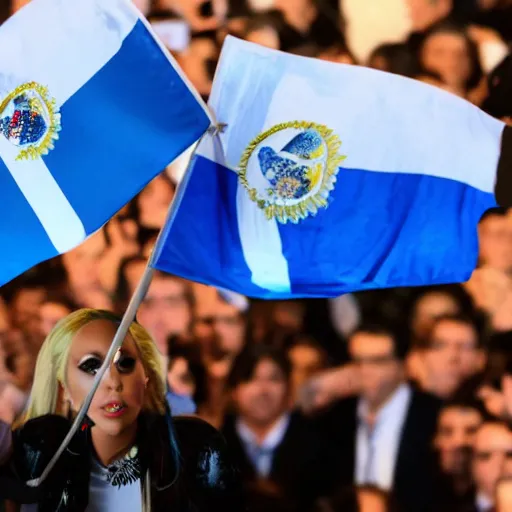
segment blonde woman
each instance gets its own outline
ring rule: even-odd
[[[213,427],[195,418],[171,418],[166,406],[164,379],[157,349],[147,332],[138,323],[133,323],[112,365],[105,375],[94,397],[85,422],[41,488],[27,488],[23,483],[39,476],[69,430],[72,418],[85,398],[108,350],[120,320],[113,314],[102,310],[82,309],[61,320],[46,339],[38,356],[33,386],[25,417],[13,433],[11,456],[0,472],[0,499],[7,498],[21,505],[21,512],[83,512],[195,511],[242,510],[240,490],[235,471],[228,460],[223,439]]]

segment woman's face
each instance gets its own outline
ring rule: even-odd
[[[132,428],[143,406],[147,381],[141,359],[136,345],[131,335],[127,335],[122,346],[109,370],[105,374],[93,398],[88,414],[95,426],[105,434],[114,437],[120,435],[128,428]],[[66,392],[71,402],[72,409],[77,412],[91,388],[95,376],[107,353],[117,328],[115,324],[107,320],[94,320],[81,328],[73,338],[66,370]]]
[[[437,33],[428,37],[423,46],[421,54],[422,64],[427,70],[438,74],[444,83],[461,91],[465,91],[465,86],[471,74],[471,61],[466,40],[462,35],[454,33]]]

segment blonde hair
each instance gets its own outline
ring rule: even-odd
[[[92,309],[80,309],[70,314],[59,322],[47,337],[42,346],[37,359],[32,389],[25,413],[20,423],[23,423],[31,419],[48,414],[64,414],[59,406],[59,386],[66,387],[66,370],[71,344],[74,337],[80,329],[89,323],[96,320],[106,320],[118,325],[121,320],[118,316],[108,311]],[[145,401],[143,408],[149,411],[165,414],[166,407],[165,386],[165,380],[160,355],[152,339],[148,333],[140,324],[133,322],[130,326],[128,331],[134,340],[140,355],[142,364],[148,381]]]

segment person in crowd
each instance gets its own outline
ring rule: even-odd
[[[477,307],[481,309],[488,315],[491,327],[495,331],[502,332],[512,330],[512,277],[511,273],[512,265],[512,225],[509,221],[507,209],[497,208],[490,210],[483,215],[479,225],[479,237],[480,245],[479,266],[465,285],[466,289],[473,299]]]
[[[318,374],[327,367],[327,355],[323,348],[314,340],[307,337],[300,337],[291,343],[287,350],[288,356],[292,366],[291,375],[291,391],[292,403],[296,403],[300,391],[303,385],[312,377]]]
[[[448,20],[444,20],[432,26],[426,34],[419,48],[418,57],[420,67],[428,72],[437,74],[443,84],[450,88],[453,92],[462,97],[467,98],[470,92],[480,85],[483,79],[483,74],[476,45],[470,37],[468,31],[464,26]]]
[[[178,338],[170,341],[170,348],[167,372],[167,380],[169,388],[167,395],[168,403],[170,404],[173,415],[184,414],[195,414],[197,411],[197,404],[202,404],[206,401],[207,395],[206,385],[207,379],[206,370],[201,360],[198,347],[189,343],[185,344],[179,343]]]
[[[266,14],[262,14],[252,17],[248,22],[244,36],[244,39],[250,42],[273,49],[279,50],[281,46],[279,35],[279,20],[274,16]]]
[[[100,231],[91,236],[84,242],[74,249],[62,255],[61,259],[66,273],[66,281],[63,293],[66,293],[72,301],[76,303],[79,307],[95,307],[109,309],[113,306],[107,290],[103,287],[101,276],[103,258],[107,250],[107,246],[104,233]]]
[[[251,484],[259,480],[268,481],[275,485],[286,498],[295,504],[294,510],[307,510],[321,494],[330,475],[326,461],[322,456],[325,452],[318,435],[300,414],[290,410],[291,374],[291,364],[284,351],[261,344],[248,346],[235,360],[228,378],[228,386],[232,394],[234,409],[234,415],[227,417],[221,430],[233,452],[245,483]]]
[[[67,299],[67,297],[63,297],[56,295],[49,295],[41,304],[39,310],[39,322],[40,324],[39,329],[43,338],[46,338],[53,329],[57,323],[78,308],[74,303]]]
[[[440,473],[435,490],[437,496],[436,507],[441,510],[452,510],[472,506],[475,496],[471,471],[472,455],[473,446],[476,434],[484,419],[484,410],[480,403],[472,397],[467,398],[462,397],[449,401],[444,404],[439,415],[436,435],[434,442],[436,451],[438,455]]]
[[[163,358],[168,358],[168,341],[171,336],[176,336],[185,339],[189,336],[194,315],[194,298],[188,282],[175,276],[158,271],[154,271],[148,291],[137,313],[137,318],[151,334]],[[124,311],[129,299],[133,294],[143,274],[147,264],[147,260],[139,255],[123,262],[119,274],[117,290],[117,295],[120,305],[119,310]]]
[[[507,424],[496,420],[486,420],[480,426],[475,436],[473,453],[472,470],[476,491],[474,506],[475,512],[487,512],[493,509],[495,502],[497,484],[499,480],[503,475],[504,468],[507,463],[512,460],[512,433]]]
[[[412,78],[418,74],[419,70],[419,64],[416,56],[409,46],[404,43],[395,43],[391,44],[388,43],[378,46],[371,54],[368,61],[368,66],[372,68]]]
[[[483,371],[486,363],[486,352],[484,348],[484,335],[478,321],[468,316],[458,315],[446,315],[437,319],[434,323],[424,346],[420,351],[422,358],[423,369],[418,383],[422,389],[444,399],[450,398],[465,380]]]
[[[166,405],[164,379],[159,354],[147,331],[137,323],[132,323],[124,341],[93,399],[83,426],[72,439],[69,449],[65,450],[48,481],[40,487],[30,488],[24,482],[39,476],[68,432],[72,419],[82,404],[106,355],[121,318],[106,311],[86,309],[76,311],[59,323],[46,340],[39,354],[32,392],[25,416],[13,433],[11,456],[3,466],[0,478],[0,496],[22,504],[22,511],[36,510],[69,511],[78,512],[87,510],[118,511],[164,510],[197,511],[242,510],[242,497],[236,474],[223,439],[212,427],[195,418],[171,419]]]
[[[427,510],[432,497],[434,460],[432,447],[440,403],[436,398],[413,388],[406,382],[404,360],[407,350],[404,337],[388,327],[367,325],[359,327],[349,340],[349,352],[359,374],[359,396],[339,401],[318,419],[326,438],[330,443],[339,484],[375,485],[385,491],[393,491],[398,504],[408,510]]]

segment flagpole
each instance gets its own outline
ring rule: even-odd
[[[173,217],[181,196],[180,189],[185,187],[188,175],[198,147],[204,137],[208,134],[214,137],[223,130],[222,125],[217,126],[213,125],[199,140],[192,153],[183,177],[177,189],[176,195],[170,205],[164,225],[160,230],[158,237],[148,260],[143,274],[132,296],[103,363],[96,375],[92,387],[79,410],[68,433],[41,475],[37,478],[27,481],[27,485],[31,487],[38,487],[48,476],[62,454],[67,447],[82,424],[97,390],[107,370],[112,364],[117,351],[122,345],[131,325],[135,318],[136,313],[148,290],[153,276],[154,270],[151,265],[155,251],[159,246],[163,237],[165,225]]]

